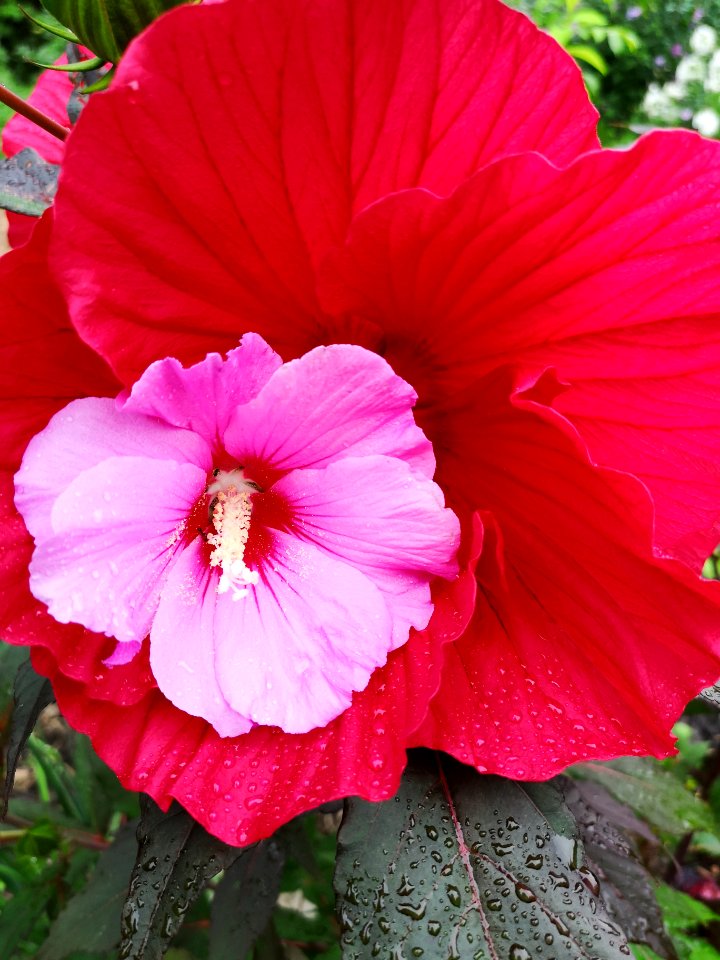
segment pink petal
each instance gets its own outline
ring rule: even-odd
[[[142,647],[142,641],[132,641],[118,642],[112,654],[104,659],[103,663],[107,666],[114,667],[128,664],[138,655]]]
[[[281,359],[259,336],[250,333],[243,336],[241,346],[229,352],[225,359],[215,352],[193,366],[185,369],[175,358],[169,358],[153,363],[134,385],[129,396],[121,403],[124,411],[157,417],[174,426],[190,430],[200,435],[216,453],[219,448],[231,415],[236,406],[251,401],[282,363]]]
[[[292,512],[294,532],[361,571],[382,591],[393,619],[393,648],[406,642],[410,627],[425,629],[432,613],[429,580],[437,575],[450,580],[457,575],[456,555],[460,538],[460,525],[452,511],[445,509],[441,489],[426,477],[413,472],[403,461],[379,456],[339,460],[322,470],[297,470],[287,475],[274,485],[273,492],[288,503]]]
[[[420,185],[445,194],[484,164],[521,150],[539,150],[561,164],[596,145],[595,119],[576,67],[551,39],[495,0],[405,0],[401,3],[273,0],[259,3],[243,1],[181,8],[145,32],[125,55],[112,90],[90,103],[68,146],[57,210],[62,232],[55,251],[73,314],[84,336],[130,384],[150,362],[171,354],[188,363],[211,351],[231,349],[246,328],[260,332],[287,360],[317,343],[324,334],[314,294],[314,269],[333,245],[342,243],[352,214],[390,191]]]
[[[242,599],[234,602],[230,594],[215,596],[215,662],[219,683],[229,703],[241,714],[262,725],[277,725],[288,733],[303,733],[331,722],[350,705],[353,692],[364,690],[374,670],[385,663],[391,646],[392,620],[380,590],[363,573],[298,538],[279,531],[271,531],[272,542],[259,570],[261,581]]]
[[[113,767],[126,787],[150,793],[163,806],[175,798],[212,832],[232,844],[246,844],[268,836],[292,817],[332,799],[353,794],[380,801],[395,794],[406,760],[405,743],[426,712],[428,699],[437,688],[442,647],[464,628],[473,605],[473,578],[464,577],[453,584],[438,580],[434,594],[436,612],[427,631],[415,634],[405,646],[390,655],[387,665],[374,673],[366,690],[354,696],[352,706],[328,726],[300,735],[287,734],[275,727],[254,727],[248,734],[233,740],[220,737],[210,725],[177,709],[156,689],[131,707],[90,698],[87,687],[60,672],[52,657],[44,657],[43,670],[50,675],[61,710],[75,728],[90,735],[99,754]],[[136,687],[144,682],[143,671],[150,672],[141,655],[124,669]]]
[[[632,477],[591,465],[581,439],[566,420],[516,386],[506,372],[489,379],[471,404],[449,417],[448,456],[443,462],[445,478],[467,501],[483,505],[487,539],[478,573],[478,605],[470,629],[446,654],[443,684],[414,743],[443,749],[481,769],[513,777],[543,779],[583,758],[602,759],[630,753],[669,754],[674,749],[670,729],[689,699],[720,674],[720,599],[718,585],[701,581],[677,561],[657,558],[652,549],[653,508],[645,487]]]
[[[229,598],[217,596],[219,576],[209,565],[207,551],[201,538],[197,537],[183,551],[163,588],[163,595],[152,627],[150,651],[151,668],[159,687],[172,703],[187,714],[207,720],[222,737],[233,737],[247,732],[252,726],[252,722],[232,708],[223,694],[217,673],[218,637],[226,627],[220,616],[220,603]],[[243,656],[240,648],[238,658]]]
[[[142,457],[193,464],[206,474],[212,466],[210,450],[205,442],[194,433],[169,426],[153,418],[117,410],[114,401],[107,398],[88,398],[74,401],[54,416],[48,425],[30,441],[16,477],[16,503],[30,531],[36,540],[49,537],[54,531],[49,517],[56,499],[80,473],[112,457]]]
[[[61,623],[74,622],[124,641],[140,641],[148,634],[168,569],[186,536],[187,518],[206,485],[206,472],[194,465],[136,457],[111,457],[79,474],[54,501],[50,518],[53,533],[40,535],[32,558],[30,586],[34,595],[48,605],[49,613]]]
[[[428,476],[432,476],[435,464],[431,445],[413,420],[412,409],[416,396],[412,388],[398,377],[383,359],[360,347],[345,345],[317,348],[299,359],[285,364],[275,372],[254,400],[235,411],[225,436],[226,448],[243,464],[252,464],[254,460],[281,470],[312,466],[323,466],[337,459],[379,453],[400,458]]]

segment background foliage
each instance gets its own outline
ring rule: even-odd
[[[51,63],[59,56],[63,49],[63,41],[41,30],[35,26],[24,16],[15,0],[0,0],[0,82],[22,96],[26,96],[30,91],[41,69],[28,61],[33,60],[43,63]],[[41,9],[36,0],[29,0],[22,5],[30,12],[37,15]],[[10,110],[0,103],[0,129],[9,118]]]

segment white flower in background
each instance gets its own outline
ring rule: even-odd
[[[711,108],[704,108],[696,113],[692,120],[692,126],[702,135],[708,137],[715,137],[720,131],[720,117],[716,111]]]
[[[720,93],[720,51],[716,51],[711,58],[708,65],[708,69],[707,78],[704,84],[705,90],[712,93]]]
[[[687,89],[686,85],[677,81],[668,81],[662,88],[667,96],[668,97],[673,100],[680,101],[684,99],[687,93]]]
[[[706,56],[713,52],[717,46],[717,33],[711,26],[703,24],[697,27],[690,36],[689,45],[694,52],[702,56]]]
[[[649,118],[665,122],[674,122],[677,118],[677,110],[670,98],[662,87],[656,83],[651,83],[645,95],[642,106],[645,112]]]
[[[695,54],[690,54],[679,61],[676,70],[675,77],[678,82],[683,83],[701,82],[705,79],[706,73],[706,65],[705,61]]]

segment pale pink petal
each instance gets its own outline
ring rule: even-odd
[[[203,439],[189,431],[171,427],[153,418],[117,411],[114,400],[107,398],[86,398],[71,402],[54,416],[46,427],[30,441],[15,479],[17,507],[35,540],[51,536],[53,532],[50,516],[55,500],[80,473],[111,457],[140,457],[194,464],[207,473],[212,465],[210,450]]]
[[[374,670],[385,663],[391,646],[392,620],[380,590],[364,574],[312,545],[280,531],[271,531],[272,542],[260,568],[260,582],[243,598],[234,602],[229,593],[217,595],[214,625],[217,677],[226,698],[239,713],[262,725],[276,725],[289,733],[303,733],[330,722],[350,706],[353,692],[364,690]]]
[[[221,630],[218,606],[227,600],[236,614],[238,604],[217,594],[218,572],[209,566],[206,546],[198,536],[183,552],[174,566],[163,589],[163,595],[151,630],[150,659],[151,669],[160,689],[176,707],[191,715],[205,718],[222,737],[238,736],[251,729],[253,723],[232,708],[223,694],[216,673],[218,636]],[[242,659],[241,647],[237,658]]]
[[[416,396],[412,387],[399,378],[382,358],[360,347],[348,345],[315,348],[301,358],[285,364],[275,372],[255,399],[236,411],[225,435],[226,447],[242,465],[259,461],[275,469],[287,470],[299,467],[321,467],[341,458],[379,453],[400,458],[428,476],[432,476],[435,464],[432,446],[414,421],[412,409]]]
[[[78,475],[55,500],[50,518],[54,536],[39,538],[32,560],[30,586],[35,597],[47,604],[51,616],[63,623],[79,623],[96,632],[105,633],[123,641],[140,641],[148,634],[167,570],[184,540],[187,518],[206,485],[206,473],[196,465],[134,457],[112,457]]]
[[[112,667],[125,665],[131,662],[140,651],[142,647],[142,641],[126,641],[124,642],[118,642],[114,650],[111,655],[104,659],[103,663],[108,666]]]
[[[456,555],[460,539],[460,524],[453,512],[445,508],[441,489],[426,477],[412,471],[404,461],[381,456],[342,459],[321,470],[308,469],[291,472],[274,484],[273,491],[287,502],[292,512],[294,533],[347,562],[370,578],[382,592],[393,617],[393,649],[407,641],[409,628],[425,629],[432,611],[429,581],[434,575],[450,579],[457,575]]]
[[[395,794],[406,759],[407,734],[416,728],[426,712],[428,699],[437,688],[443,647],[461,633],[473,609],[473,578],[464,576],[452,583],[437,580],[433,588],[436,612],[427,630],[414,634],[406,645],[390,655],[386,667],[374,672],[366,689],[353,697],[353,706],[330,724],[302,735],[288,734],[275,727],[255,726],[249,733],[232,740],[221,738],[209,723],[176,708],[154,685],[143,651],[128,666],[105,670],[105,674],[126,671],[132,686],[151,685],[145,697],[129,706],[120,696],[110,701],[94,697],[88,681],[72,679],[49,652],[35,649],[33,662],[43,653],[42,670],[50,676],[62,711],[75,728],[90,735],[99,754],[110,764],[126,788],[150,793],[158,803],[168,805],[174,797],[213,833],[231,844],[247,844],[268,836],[289,819],[332,799],[354,794],[378,801]],[[62,665],[72,652],[64,647]]]
[[[188,369],[172,357],[153,363],[134,385],[129,395],[119,403],[124,411],[157,417],[174,426],[191,430],[202,436],[215,452],[219,447],[234,408],[253,399],[271,376],[282,365],[282,359],[258,335],[249,333],[242,338],[241,345],[228,353],[226,359],[214,352]]]

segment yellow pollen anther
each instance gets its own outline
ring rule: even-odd
[[[211,518],[215,532],[208,534],[207,541],[213,548],[210,558],[210,566],[220,566],[222,571],[218,587],[218,593],[232,592],[233,600],[239,600],[248,595],[250,585],[257,584],[259,577],[257,571],[251,571],[243,561],[249,532],[252,508],[251,494],[258,491],[256,485],[244,478],[241,470],[218,472],[216,481],[208,487],[207,496],[214,496],[211,506]]]

